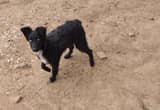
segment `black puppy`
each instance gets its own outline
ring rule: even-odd
[[[51,71],[51,69],[46,66],[46,64],[50,64],[52,68],[52,76],[50,78],[50,82],[54,82],[56,80],[56,76],[58,72],[58,69],[60,58],[63,52],[68,48],[69,48],[69,51],[65,56],[66,59],[70,58],[75,44],[76,48],[85,53],[88,54],[89,58],[90,65],[93,66],[94,66],[94,60],[93,56],[92,51],[88,46],[86,39],[85,31],[84,30],[81,24],[81,21],[76,19],[76,20],[67,21],[62,25],[58,27],[54,30],[47,34],[46,32],[46,28],[44,27],[38,27],[34,30],[33,30],[29,27],[25,27],[21,28],[21,30],[23,33],[25,37],[29,42],[32,49],[35,54],[36,52],[36,54],[41,61],[41,68],[49,72]]]

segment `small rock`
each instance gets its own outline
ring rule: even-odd
[[[50,23],[46,22],[45,21],[44,25],[48,25]]]
[[[22,24],[21,22],[20,26],[24,26],[23,22]]]
[[[88,29],[88,24],[86,26]]]
[[[11,98],[12,102],[16,104],[20,103],[22,101],[23,97],[21,96],[15,96]]]
[[[23,89],[27,86],[23,85],[19,87],[18,86],[18,91],[24,90]]]
[[[11,63],[13,60],[13,58],[11,58],[6,61],[9,63]]]
[[[74,8],[76,9],[73,9],[74,13],[75,12],[79,9]]]
[[[129,37],[133,38],[136,37],[136,34],[132,32],[130,32],[128,33]]]
[[[101,59],[107,59],[107,57],[105,53],[101,51],[102,52],[97,52],[97,56]]]
[[[13,40],[12,39],[8,39],[8,42],[13,42]]]
[[[90,19],[89,22],[94,22],[94,20],[92,19]]]
[[[21,64],[17,64],[12,68],[17,69],[26,69],[31,68],[31,65],[30,64],[22,63]]]
[[[88,36],[92,38],[94,36],[91,34]]]
[[[118,54],[119,54],[122,52],[120,51],[115,52]]]
[[[7,95],[10,95],[10,92],[8,91],[4,93]]]
[[[1,4],[6,4],[10,2],[9,0],[1,0],[0,3]]]
[[[155,19],[156,18],[153,17],[149,18],[149,20],[154,21]]]

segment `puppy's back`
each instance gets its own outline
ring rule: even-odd
[[[65,38],[63,37],[67,38],[65,37],[72,38],[78,34],[79,34],[83,31],[84,31],[81,25],[81,21],[77,19],[73,20],[67,21],[65,23],[59,26],[55,29],[49,33],[48,32],[47,38],[50,39],[56,40],[63,39]]]

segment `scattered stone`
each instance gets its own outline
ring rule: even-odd
[[[13,42],[13,40],[12,39],[8,39],[8,42]]]
[[[129,37],[133,38],[136,37],[136,34],[132,32],[130,32],[128,33]]]
[[[86,27],[88,28],[89,25],[87,23]]]
[[[119,54],[122,52],[120,51],[115,52],[118,54]]]
[[[12,68],[17,69],[27,69],[32,67],[31,64],[21,63],[22,64],[17,64]]]
[[[8,91],[4,93],[7,95],[10,95],[10,92]]]
[[[6,4],[10,2],[9,0],[1,0],[0,3],[1,4]]]
[[[20,26],[24,26],[23,22],[22,24],[21,22]]]
[[[72,12],[75,12],[79,9],[76,8],[72,10],[74,11]]]
[[[6,61],[9,63],[13,62],[13,58],[11,58]]]
[[[44,25],[48,25],[50,23],[46,22],[45,21]]]
[[[90,19],[89,22],[94,22],[94,20],[92,19]]]
[[[151,18],[149,18],[149,20],[154,21],[156,19],[153,17]]]
[[[88,36],[92,38],[94,36],[92,34],[88,34],[90,35]]]
[[[101,51],[99,52],[97,52],[97,56],[101,59],[107,59],[107,57],[105,53]]]
[[[23,97],[21,96],[15,96],[11,98],[11,101],[16,104],[20,103],[22,101]]]
[[[18,91],[21,91],[27,86],[23,85],[20,87],[18,87]]]

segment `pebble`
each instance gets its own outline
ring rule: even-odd
[[[22,63],[20,64],[13,65],[15,66],[12,68],[17,69],[26,69],[31,68],[31,65],[30,64]]]
[[[1,4],[5,4],[11,2],[8,0],[1,0],[0,3]]]
[[[128,33],[129,37],[133,38],[136,37],[136,34],[132,32],[130,32]]]
[[[107,59],[107,57],[105,53],[101,51],[99,52],[97,52],[97,56],[101,59]]]
[[[20,96],[15,96],[11,98],[11,101],[16,104],[20,103],[22,101],[23,97],[19,95]]]
[[[7,95],[10,95],[10,92],[8,91],[4,93]]]
[[[155,18],[153,17],[152,18],[148,18],[150,19],[148,20],[155,21]]]
[[[90,19],[89,22],[94,22],[94,20],[92,19]]]
[[[11,63],[13,60],[13,58],[11,58],[6,61],[9,63]]]
[[[50,23],[46,22],[45,21],[44,25],[48,25]]]

